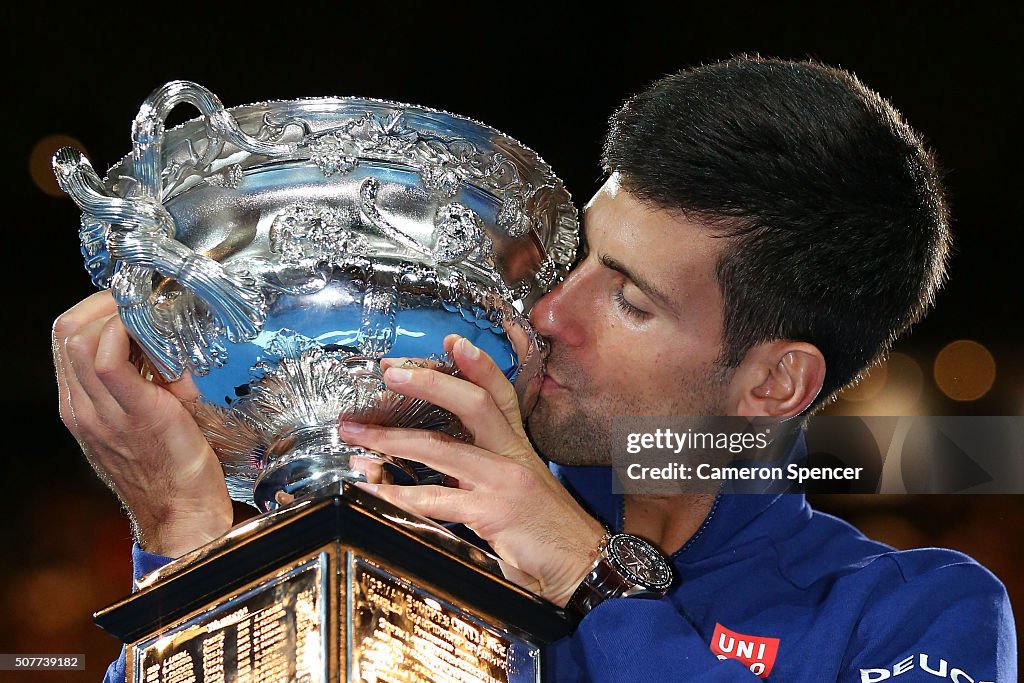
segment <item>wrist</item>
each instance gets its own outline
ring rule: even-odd
[[[229,531],[233,523],[233,512],[229,503],[226,510],[210,510],[173,513],[162,521],[150,520],[144,523],[138,520],[132,520],[136,540],[140,547],[147,552],[173,558],[179,557],[221,536]]]
[[[571,570],[567,572],[568,580],[560,584],[561,585],[550,593],[549,600],[559,607],[564,607],[580,584],[592,570],[599,560],[602,552],[611,536],[610,532],[602,526],[598,525],[585,536],[588,540],[585,546],[581,546],[586,550],[578,556]]]

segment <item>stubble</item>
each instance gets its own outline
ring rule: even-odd
[[[528,432],[538,452],[550,460],[562,465],[577,466],[610,466],[615,447],[612,436],[612,421],[615,416],[697,416],[724,415],[726,383],[732,371],[716,363],[701,366],[681,375],[673,386],[677,391],[671,396],[652,387],[627,386],[618,392],[595,392],[584,369],[570,362],[561,360],[553,352],[548,361],[550,365],[559,369],[560,376],[573,378],[574,384],[571,390],[546,397],[542,395],[527,421]]]

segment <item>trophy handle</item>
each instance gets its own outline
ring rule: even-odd
[[[175,232],[173,218],[159,202],[143,197],[117,198],[109,195],[88,160],[77,150],[63,147],[54,155],[53,164],[60,186],[77,202],[92,227],[97,222],[108,225],[104,237],[113,275],[109,283],[125,326],[165,379],[177,380],[189,364],[201,374],[212,363],[223,363],[223,347],[216,339],[222,331],[231,342],[251,339],[260,331],[266,305],[253,279],[228,272],[220,263],[199,254],[169,236]],[[190,296],[180,304],[186,308],[196,308],[200,302],[210,315],[184,313],[178,305],[157,307],[153,295],[153,280],[155,273],[176,280]],[[214,333],[200,329],[197,320],[212,320]]]
[[[200,374],[225,361],[224,337],[233,342],[250,340],[261,330],[265,315],[265,301],[253,278],[229,272],[219,262],[198,253],[174,239],[176,228],[173,218],[162,204],[164,121],[174,107],[185,102],[196,106],[205,117],[209,144],[193,166],[198,172],[208,171],[227,142],[254,154],[276,155],[293,153],[295,145],[274,143],[245,134],[215,95],[198,84],[176,80],[154,91],[143,104],[133,124],[133,164],[137,183],[126,198],[110,194],[86,157],[77,150],[63,147],[53,156],[53,167],[59,184],[83,211],[81,236],[83,253],[95,284],[111,287],[124,325],[166,380],[177,380],[188,366]],[[152,292],[155,273],[174,280],[183,288],[186,300],[159,307]]]
[[[158,201],[163,200],[161,196],[181,182],[173,179],[168,183],[164,177],[163,148],[166,117],[178,104],[192,104],[204,116],[208,143],[201,157],[193,160],[190,166],[199,174],[209,171],[227,143],[252,154],[277,157],[292,155],[298,146],[291,143],[275,143],[263,137],[255,137],[244,132],[216,95],[197,83],[181,80],[170,82],[154,90],[141,106],[132,126],[133,149],[132,154],[134,177],[138,182],[136,194]],[[283,127],[275,125],[266,130],[266,135],[273,136],[283,134]],[[287,125],[302,125],[294,120]]]

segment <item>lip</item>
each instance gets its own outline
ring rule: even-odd
[[[549,374],[544,374],[540,389],[540,393],[547,393],[560,390],[564,391],[567,389],[562,385]]]

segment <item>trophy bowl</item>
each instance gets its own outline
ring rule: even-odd
[[[568,271],[578,244],[578,216],[564,185],[538,155],[510,137],[471,119],[424,107],[373,99],[328,97],[265,102],[226,109],[212,92],[193,82],[175,81],[156,89],[142,105],[132,127],[132,152],[100,178],[80,151],[66,147],[54,154],[53,167],[61,186],[83,210],[79,235],[85,264],[95,286],[112,291],[120,317],[143,357],[139,368],[173,382],[189,372],[202,397],[193,409],[197,422],[221,460],[230,496],[266,511],[342,480],[365,481],[365,474],[353,466],[353,456],[380,460],[403,483],[437,482],[441,475],[422,466],[344,443],[337,434],[339,419],[438,430],[465,437],[457,417],[436,406],[392,392],[384,385],[379,361],[386,356],[419,359],[452,374],[458,372],[442,350],[446,334],[461,334],[493,357],[526,404],[542,371],[544,351],[523,313]],[[171,110],[182,103],[196,107],[202,116],[168,130],[164,124]]]

